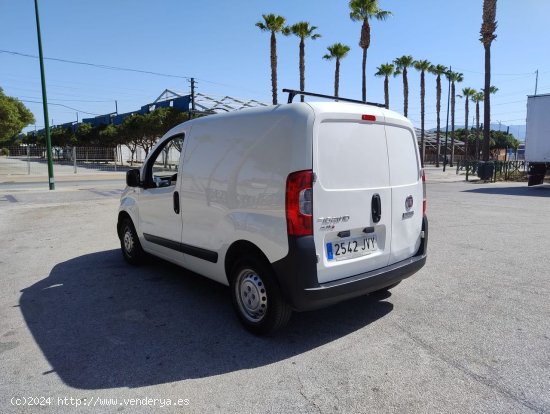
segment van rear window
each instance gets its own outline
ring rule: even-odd
[[[385,132],[383,125],[370,123],[345,121],[330,121],[320,123],[319,133],[317,141],[317,157],[319,179],[323,187],[327,189],[362,189],[387,187],[389,184],[388,163]]]
[[[386,125],[386,131],[390,171],[390,182],[391,186],[397,186],[408,185],[419,182],[419,171],[420,167],[418,163],[417,154],[417,145],[416,140],[411,131],[405,128]]]

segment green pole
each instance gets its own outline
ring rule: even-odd
[[[49,190],[55,190],[55,183],[53,171],[52,156],[51,139],[48,116],[48,110],[45,77],[41,36],[38,7],[38,0],[34,0],[35,5],[35,9],[37,32],[41,76],[42,94],[46,138],[47,154],[48,168],[48,174]]]

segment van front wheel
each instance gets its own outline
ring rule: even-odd
[[[121,226],[120,240],[122,253],[125,260],[132,265],[138,265],[143,263],[146,255],[142,248],[136,231],[131,219],[125,218]]]
[[[233,305],[240,320],[246,328],[254,334],[263,335],[271,334],[286,325],[291,315],[291,308],[283,298],[270,268],[259,260],[249,259],[239,262],[234,266],[231,279],[231,289]]]

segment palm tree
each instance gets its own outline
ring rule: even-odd
[[[330,60],[335,59],[336,63],[335,71],[334,92],[334,96],[338,97],[339,85],[340,64],[340,60],[347,56],[348,52],[350,51],[350,47],[341,43],[336,43],[327,47],[329,53],[324,55],[322,59]]]
[[[407,79],[408,68],[413,66],[414,62],[414,58],[408,54],[396,59],[395,58],[394,62],[396,69],[393,76],[396,76],[402,73],[403,81],[404,107],[404,116],[407,117],[408,115],[408,77]]]
[[[285,27],[286,18],[273,14],[263,14],[262,16],[264,21],[257,22],[256,27],[263,31],[267,31],[271,33],[270,44],[271,79],[272,87],[272,94],[273,104],[277,105],[277,54],[276,50],[277,46],[276,41],[276,33],[282,32]]]
[[[465,158],[469,157],[468,156],[468,137],[469,133],[468,128],[469,104],[469,100],[472,99],[473,101],[473,97],[477,92],[475,89],[468,87],[462,89],[462,93],[461,97],[465,98],[465,123],[464,130],[465,134],[464,141],[464,150]]]
[[[395,68],[393,64],[387,63],[379,66],[375,75],[376,76],[384,77],[384,87],[385,105],[388,110],[389,108],[389,78],[393,73]]]
[[[483,0],[483,9],[482,24],[480,32],[480,40],[483,44],[485,51],[485,71],[484,94],[484,130],[483,153],[483,161],[489,161],[490,141],[490,100],[491,66],[491,54],[490,50],[492,41],[496,38],[495,31],[497,26],[496,17],[496,10],[497,0]]]
[[[479,160],[480,146],[480,123],[479,121],[480,117],[480,113],[479,104],[484,101],[484,91],[480,91],[473,95],[472,101],[476,103],[476,149],[475,147],[476,155],[476,159]],[[498,90],[498,88],[494,86],[490,86],[490,94],[495,94]]]
[[[366,103],[366,71],[367,51],[370,45],[371,37],[369,20],[374,18],[380,21],[386,20],[392,13],[389,11],[380,10],[378,0],[349,0],[350,18],[353,21],[357,21],[362,22],[362,26],[359,46],[363,49],[362,68],[362,100]]]
[[[461,73],[450,71],[446,73],[446,77],[451,81],[451,152],[449,165],[453,168],[454,150],[454,140],[455,136],[454,132],[455,126],[455,100],[456,96],[455,83],[463,82],[463,74]]]
[[[446,66],[440,64],[436,65],[432,65],[429,70],[432,74],[436,75],[436,108],[437,116],[436,139],[436,150],[437,154],[436,159],[436,167],[439,167],[440,149],[440,134],[441,130],[440,125],[441,98],[442,89],[441,88],[441,75],[444,75],[448,70]]]
[[[304,92],[305,84],[305,39],[310,38],[314,40],[322,36],[318,33],[314,33],[317,28],[316,26],[311,26],[309,22],[301,21],[282,31],[286,35],[293,34],[300,38],[299,51],[299,60],[300,82],[300,90]],[[304,97],[302,94],[301,98],[301,102],[304,102]]]
[[[425,72],[429,70],[432,65],[428,60],[420,60],[414,62],[414,68],[420,72],[420,78],[421,100],[421,163],[424,167],[425,151],[424,135],[425,127]]]
[[[476,158],[474,159],[478,160],[479,158],[479,150],[480,138],[479,134],[480,130],[480,125],[479,121],[480,111],[479,105],[484,99],[484,95],[483,91],[479,91],[481,92],[476,92],[472,97],[472,101],[475,102],[476,106],[476,148],[475,146]]]

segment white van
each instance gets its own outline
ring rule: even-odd
[[[157,256],[229,286],[236,312],[247,329],[258,334],[271,333],[285,325],[292,312],[314,309],[372,292],[391,288],[420,269],[426,262],[428,230],[423,174],[414,129],[409,121],[397,113],[375,106],[342,102],[305,102],[245,110],[193,119],[170,130],[151,151],[142,168],[128,171],[126,189],[121,198],[117,228],[124,259],[133,264],[140,263],[147,254]]]

